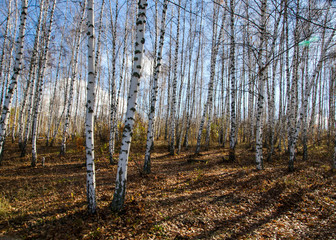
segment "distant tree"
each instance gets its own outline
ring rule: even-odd
[[[169,151],[171,155],[175,155],[175,145],[176,125],[176,107],[177,83],[177,67],[179,56],[179,52],[180,32],[180,8],[181,0],[179,0],[178,4],[177,27],[176,31],[175,48],[173,67],[172,71],[173,71],[172,87],[172,91],[170,111],[170,136]]]
[[[45,23],[45,30],[43,34],[43,39],[44,47],[41,52],[38,67],[38,73],[37,75],[36,86],[34,104],[32,128],[32,153],[31,166],[35,167],[37,159],[37,146],[38,122],[38,118],[40,110],[42,99],[43,87],[45,79],[45,70],[47,65],[49,50],[49,46],[51,35],[51,31],[53,22],[54,12],[56,5],[57,0],[54,0],[50,12],[49,23]],[[47,17],[45,17],[45,22],[46,22]]]
[[[235,73],[236,69],[235,54],[235,46],[236,48],[235,39],[235,30],[234,26],[235,16],[235,2],[234,0],[230,0],[230,57],[229,55],[230,62],[229,66],[230,70],[229,71],[231,82],[231,112],[230,117],[231,115],[230,145],[229,160],[231,161],[235,161],[235,157],[236,137],[236,86],[236,82]]]
[[[321,40],[322,42],[319,57],[315,66],[312,72],[307,81],[303,97],[303,102],[301,107],[296,110],[298,110],[297,114],[297,118],[294,118],[290,133],[288,137],[289,149],[289,171],[293,171],[294,169],[295,154],[295,150],[299,134],[302,124],[302,122],[305,116],[305,112],[307,111],[309,99],[310,99],[311,90],[315,83],[316,78],[318,77],[321,71],[323,64],[328,57],[328,50],[330,50],[330,46],[333,40],[335,33],[336,28],[334,26],[331,31],[329,36],[327,36],[326,29],[324,29]],[[328,19],[328,14],[326,14],[324,19]]]
[[[200,150],[201,141],[202,137],[202,134],[203,128],[207,117],[207,130],[206,139],[207,143],[209,143],[210,129],[210,124],[211,120],[210,116],[212,111],[212,107],[214,87],[215,71],[216,63],[216,59],[218,50],[217,35],[218,9],[218,5],[214,2],[213,9],[213,13],[214,19],[213,17],[212,34],[211,56],[211,62],[210,79],[208,87],[208,93],[206,102],[204,106],[203,112],[200,125],[198,132],[197,142],[196,149],[195,153],[198,154]]]
[[[65,118],[61,145],[60,154],[64,156],[66,152],[66,141],[69,135],[69,128],[71,113],[73,100],[74,84],[76,80],[78,81],[77,77],[78,69],[78,63],[80,48],[82,35],[81,31],[84,20],[85,12],[86,8],[87,0],[84,0],[82,14],[76,30],[75,39],[75,46],[72,64],[71,69],[72,67],[72,72],[70,81],[70,85],[69,94],[67,100],[66,98],[67,102],[65,113]]]

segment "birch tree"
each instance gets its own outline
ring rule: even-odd
[[[211,67],[210,78],[208,86],[208,93],[206,102],[204,107],[200,125],[198,133],[196,149],[195,153],[198,154],[200,150],[201,141],[202,137],[202,133],[204,125],[206,118],[207,115],[208,117],[208,123],[209,125],[211,111],[210,113],[210,105],[212,105],[212,98],[214,85],[215,71],[215,66],[217,45],[216,41],[217,35],[217,31],[218,7],[214,2],[213,10],[214,16],[212,30],[212,41],[211,62]]]
[[[290,141],[289,142],[289,171],[293,171],[294,169],[295,151],[296,144],[297,142],[300,129],[304,116],[304,114],[307,110],[308,105],[308,101],[310,97],[311,90],[314,84],[315,80],[320,72],[322,68],[323,64],[326,59],[328,51],[330,47],[330,44],[333,40],[336,28],[334,26],[327,40],[321,47],[320,56],[314,69],[311,76],[309,77],[305,91],[303,100],[303,104],[298,110],[297,119],[295,119],[295,124],[294,129],[291,133],[291,136],[289,136]],[[322,38],[322,42],[324,42],[324,35]]]
[[[14,67],[13,72],[8,90],[6,95],[4,104],[1,115],[0,122],[0,165],[2,161],[2,157],[3,147],[5,139],[8,122],[10,111],[10,109],[14,93],[17,86],[17,80],[21,70],[22,66],[22,59],[24,47],[24,40],[25,36],[26,24],[28,5],[28,0],[22,0],[21,11],[20,22],[19,33],[18,37],[16,41],[16,53]]]
[[[171,155],[175,155],[175,139],[176,127],[175,129],[176,121],[176,98],[177,92],[176,94],[177,84],[177,70],[178,58],[180,35],[180,7],[178,7],[177,26],[176,32],[175,47],[174,63],[173,68],[172,90],[170,116],[170,139],[169,150]],[[179,0],[178,5],[180,5],[181,1],[182,0]]]
[[[196,37],[197,17],[193,20],[192,15],[191,13],[189,21],[190,22],[189,29],[189,40],[188,61],[188,80],[187,85],[186,102],[185,106],[186,118],[186,130],[183,145],[186,149],[188,146],[188,138],[190,125],[191,115],[190,116],[191,108],[191,98],[192,92],[191,83],[192,85],[191,78],[191,69],[192,63],[193,53],[195,42]],[[192,2],[191,0],[190,2],[190,12],[191,12],[193,7]],[[184,132],[181,132],[181,137],[183,133]]]
[[[234,0],[230,0],[230,57],[229,55],[230,61],[230,67],[231,91],[231,121],[230,140],[229,161],[235,161],[235,156],[236,136],[236,104],[235,97],[236,93],[235,64],[235,32],[234,25],[235,7],[234,9],[235,4]]]
[[[37,138],[38,118],[42,96],[43,87],[44,79],[44,75],[48,59],[49,47],[50,40],[51,34],[51,30],[53,22],[54,12],[57,0],[54,0],[51,9],[49,24],[48,29],[46,24],[46,27],[45,25],[46,30],[44,34],[44,38],[45,46],[43,50],[42,51],[39,63],[39,70],[37,78],[36,87],[35,99],[34,104],[34,111],[32,127],[32,155],[31,166],[35,168],[37,157],[37,142],[36,144]]]
[[[156,60],[156,64],[154,72],[153,81],[153,86],[151,92],[151,103],[148,124],[146,147],[144,166],[144,172],[146,173],[150,173],[151,171],[151,163],[150,156],[153,143],[154,133],[153,127],[154,125],[155,108],[157,99],[158,83],[158,79],[161,67],[162,54],[164,42],[165,30],[165,24],[168,1],[169,0],[165,0],[163,4],[160,35],[159,46],[157,55]]]
[[[266,45],[266,18],[267,0],[263,0],[261,3],[261,7],[260,9],[261,13],[260,18],[261,18],[260,27],[260,41],[258,57],[258,81],[259,79],[258,92],[257,112],[256,121],[256,166],[258,170],[263,169],[263,155],[262,148],[263,126],[263,122],[262,117],[264,109],[264,89],[266,78],[267,71],[267,67],[264,62],[265,60],[264,53]]]
[[[203,21],[203,1],[201,1],[201,10],[199,28],[198,42],[198,46],[196,56],[196,61],[194,67],[193,81],[192,94],[192,99],[191,106],[188,112],[190,111],[190,114],[187,114],[186,132],[185,137],[184,145],[187,149],[189,142],[189,131],[195,107],[196,99],[196,85],[197,79],[199,75],[199,68],[198,70],[199,64],[199,59],[201,54],[202,46],[203,46],[201,33],[202,29]],[[196,25],[195,23],[195,39],[196,37]]]
[[[146,16],[147,0],[138,0],[138,10],[136,24],[136,37],[131,80],[130,84],[126,115],[125,125],[122,136],[121,148],[119,158],[116,180],[116,185],[114,194],[113,199],[111,205],[112,210],[119,211],[123,208],[126,193],[127,173],[128,160],[131,142],[134,123],[135,119],[135,115],[137,103],[137,94],[140,83],[139,81],[141,77],[142,61],[144,48],[145,38],[144,39],[146,20]]]
[[[77,73],[78,61],[78,57],[80,48],[81,38],[81,32],[82,26],[84,19],[87,1],[88,0],[84,0],[84,4],[82,12],[82,15],[76,31],[75,40],[74,60],[72,66],[72,73],[70,83],[70,87],[69,92],[68,101],[66,109],[66,112],[64,125],[62,142],[60,151],[60,155],[65,155],[66,151],[66,140],[69,134],[68,132],[69,128],[71,114],[71,110],[73,99],[74,84],[76,79]]]
[[[114,162],[113,156],[114,152],[116,134],[117,118],[117,110],[116,83],[116,62],[117,58],[116,53],[117,28],[118,18],[118,0],[116,2],[116,11],[114,20],[113,22],[112,13],[112,8],[110,4],[110,22],[112,29],[112,65],[111,82],[110,86],[111,90],[110,107],[110,125],[111,123],[110,130],[109,148],[110,160],[110,164],[113,164]]]
[[[87,92],[86,115],[85,131],[86,141],[86,158],[87,178],[86,183],[87,191],[88,211],[92,214],[96,212],[96,201],[95,190],[96,186],[95,179],[95,166],[94,162],[95,158],[94,153],[94,124],[95,102],[95,77],[96,73],[95,64],[95,40],[94,7],[94,0],[88,0],[87,13],[87,24],[88,30],[87,34],[88,38],[88,77]]]
[[[23,97],[21,110],[19,116],[19,147],[21,150],[21,156],[23,157],[26,153],[26,148],[28,137],[29,130],[31,125],[32,101],[34,93],[35,73],[36,69],[36,65],[38,54],[38,50],[40,43],[40,36],[41,28],[45,5],[43,0],[40,5],[40,11],[38,20],[36,28],[35,35],[34,44],[31,57],[29,66],[29,70]],[[25,128],[23,123],[24,117],[25,109],[27,102],[28,99],[27,119]]]
[[[12,1],[8,1],[7,18],[4,34],[3,32],[3,43],[0,58],[0,80],[2,83],[3,85],[5,82],[3,76],[4,61],[6,53],[7,41],[11,26],[11,17],[12,5]],[[6,88],[3,86],[1,91],[1,95],[0,100],[1,100],[0,107],[2,107],[2,105],[3,93]]]

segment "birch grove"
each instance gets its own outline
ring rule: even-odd
[[[330,167],[336,168],[336,140],[335,97],[336,89],[335,18],[336,12],[333,3],[310,0],[252,1],[231,0],[225,1],[188,0],[184,1],[131,0],[29,1],[6,0],[0,14],[0,107],[1,111],[0,128],[0,164],[8,164],[14,144],[19,147],[23,161],[29,161],[32,167],[37,167],[42,160],[51,156],[54,148],[58,148],[58,157],[65,161],[74,152],[82,157],[86,156],[88,209],[90,213],[96,213],[96,178],[95,161],[103,162],[108,159],[111,169],[117,168],[112,177],[116,179],[111,208],[119,212],[125,204],[128,164],[149,177],[157,171],[156,164],[162,154],[169,154],[173,158],[186,158],[190,161],[201,161],[203,156],[217,148],[224,162],[239,164],[245,157],[240,154],[245,149],[251,152],[251,164],[260,171],[279,161],[287,166],[289,171],[295,171],[297,160],[305,162],[311,160],[313,152],[325,147],[324,157],[330,160]],[[28,156],[27,149],[33,150]]]

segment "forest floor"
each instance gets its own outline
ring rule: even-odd
[[[98,209],[96,216],[87,215],[85,181],[86,175],[84,150],[78,142],[69,142],[68,152],[64,158],[59,156],[59,147],[44,147],[39,145],[40,159],[44,155],[46,163],[43,167],[40,160],[35,168],[30,167],[29,157],[20,158],[18,146],[7,143],[3,164],[0,168],[0,239],[336,239],[336,173],[330,168],[330,159],[333,152],[331,147],[314,145],[309,148],[309,161],[303,162],[298,154],[294,172],[287,172],[287,156],[283,153],[276,153],[272,162],[266,162],[262,171],[255,170],[254,152],[243,145],[238,146],[236,163],[227,162],[228,149],[214,147],[196,157],[191,156],[194,149],[175,156],[169,156],[165,146],[158,142],[152,155],[152,173],[147,176],[140,175],[139,166],[143,159],[143,149],[134,145],[129,164],[127,195],[124,210],[119,213],[113,213],[109,206],[113,195],[116,170],[117,166],[109,164],[106,144],[96,148],[96,176]]]

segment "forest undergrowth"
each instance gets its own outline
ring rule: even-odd
[[[305,162],[301,161],[302,156],[298,153],[295,172],[287,172],[287,155],[282,152],[276,152],[272,162],[265,162],[265,170],[255,171],[254,152],[243,144],[238,145],[236,161],[232,163],[227,160],[229,152],[227,148],[213,147],[197,156],[193,156],[194,148],[173,157],[168,154],[166,145],[157,141],[152,157],[152,174],[144,175],[138,170],[144,159],[143,148],[133,144],[130,159],[128,177],[128,188],[125,206],[122,212],[114,213],[110,208],[114,187],[117,165],[109,165],[108,150],[102,143],[96,150],[96,179],[98,210],[96,215],[87,215],[85,181],[86,174],[84,150],[78,140],[69,143],[68,151],[65,157],[59,157],[59,148],[45,147],[40,143],[38,167],[32,168],[28,157],[21,158],[19,149],[15,144],[7,143],[3,164],[0,168],[0,239],[336,239],[336,204],[335,173],[330,166],[332,147],[325,144],[309,146],[309,159]],[[45,165],[41,165],[41,159],[44,155]]]

